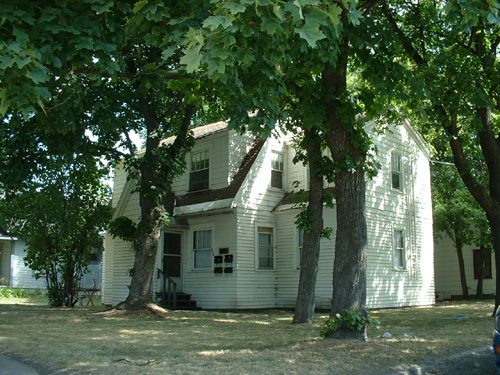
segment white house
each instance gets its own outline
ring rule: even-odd
[[[462,296],[462,290],[457,252],[452,240],[442,232],[440,238],[435,238],[435,274],[436,296],[438,300],[448,299]],[[463,257],[466,280],[470,295],[476,295],[478,276],[478,263],[479,247],[475,246],[463,246]],[[483,283],[483,295],[493,295],[496,293],[495,286],[495,280],[496,274],[494,258],[494,254],[487,254]]]
[[[293,203],[294,181],[307,190],[307,168],[300,164],[293,164],[294,150],[290,136],[273,137],[264,141],[247,133],[242,135],[227,128],[225,121],[194,129],[196,144],[187,158],[188,169],[172,186],[177,198],[171,224],[163,229],[155,265],[176,281],[177,289],[190,294],[200,307],[211,309],[233,309],[291,307],[295,304],[300,268],[301,234],[294,223],[299,210]],[[407,122],[381,135],[373,132],[378,160],[382,166],[377,176],[367,183],[368,265],[367,303],[369,307],[389,307],[433,304],[435,300],[432,215],[429,158],[424,142]],[[103,267],[103,303],[116,305],[128,296],[129,272],[133,265],[134,255],[131,244],[108,236],[106,240]],[[335,235],[330,240],[322,239],[316,294],[316,307],[328,308],[332,297],[332,281]],[[113,203],[115,217],[125,215],[137,221],[140,213],[137,193],[132,193],[134,181],[127,181],[125,171],[118,168],[115,172]],[[325,209],[325,225],[336,228],[335,209]],[[155,271],[154,293],[162,289],[162,278]]]
[[[45,290],[46,286],[43,278],[36,279],[34,275],[34,271],[24,264],[24,260],[26,253],[26,244],[21,240],[11,236],[4,230],[0,227],[0,285],[6,285],[13,288],[20,288]],[[88,272],[83,275],[80,282],[80,286],[86,288],[92,288],[95,280],[97,288],[100,287],[102,276],[102,256],[100,255],[92,259]]]

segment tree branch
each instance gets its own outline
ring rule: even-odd
[[[386,2],[383,2],[382,7],[383,14],[384,14],[392,27],[404,49],[417,65],[422,66],[427,65],[427,61],[423,58],[413,46],[410,40],[406,36],[398,25],[391,12]]]
[[[133,144],[131,140],[128,132],[126,128],[124,126],[123,131],[123,132],[125,136],[126,140],[126,144],[129,151],[131,155],[134,153],[134,149]]]
[[[360,4],[359,10],[362,10],[363,12],[363,16],[365,16],[371,13],[376,6],[380,4],[383,0],[370,0],[365,3],[361,5]]]
[[[450,115],[450,125],[451,135],[449,141],[450,147],[452,151],[454,159],[454,163],[462,180],[470,192],[481,206],[487,212],[491,212],[493,201],[485,187],[477,184],[472,175],[467,161],[459,133],[460,128],[459,128],[456,114],[453,111]]]

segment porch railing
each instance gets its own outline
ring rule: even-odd
[[[158,279],[162,274],[162,300],[166,303],[166,307],[175,311],[177,303],[177,283],[163,272],[164,271],[158,268]],[[168,289],[167,286],[167,281],[168,283]]]

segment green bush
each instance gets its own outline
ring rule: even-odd
[[[360,331],[372,324],[377,324],[378,326],[379,322],[371,319],[368,313],[365,315],[351,307],[351,308],[345,310],[346,314],[342,315],[338,313],[326,321],[323,328],[321,329],[320,334],[323,338],[333,333],[339,329],[343,327],[352,330],[356,330]]]
[[[41,296],[42,292],[38,289],[34,291],[31,291],[27,289],[19,288],[1,288],[0,291],[0,297],[5,298],[28,298],[32,297]]]

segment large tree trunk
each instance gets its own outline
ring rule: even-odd
[[[126,300],[118,305],[119,309],[135,310],[148,308],[153,302],[152,293],[151,289],[158,244],[160,238],[162,223],[156,218],[151,217],[159,214],[153,214],[146,220],[141,220],[142,227],[150,227],[150,231],[142,231],[143,234],[137,239],[137,246],[131,282],[129,289],[129,294]]]
[[[461,240],[457,234],[457,231],[455,231],[455,247],[457,252],[459,267],[460,278],[462,291],[462,295],[463,299],[470,299],[469,294],[467,282],[466,277],[464,260],[463,255],[462,241]]]
[[[333,279],[333,289],[331,317],[337,314],[344,316],[346,309],[353,308],[366,316],[366,298],[367,232],[365,208],[365,186],[364,173],[361,169],[354,172],[344,170],[336,175],[336,191],[337,225]],[[366,328],[359,330],[353,330],[343,327],[332,334],[331,338],[366,340]]]
[[[293,324],[314,323],[315,299],[315,290],[318,268],[321,235],[323,228],[323,198],[324,192],[323,181],[323,177],[313,172],[319,170],[318,166],[320,162],[321,154],[321,142],[312,140],[318,136],[311,130],[305,131],[306,143],[306,148],[309,162],[310,174],[310,181],[309,200],[307,210],[307,216],[310,221],[311,231],[304,231],[304,240],[302,254],[299,284]]]
[[[146,151],[140,162],[139,201],[141,209],[141,218],[137,227],[134,244],[135,258],[131,282],[129,289],[129,294],[125,301],[120,303],[117,308],[127,310],[150,309],[156,310],[159,306],[153,306],[152,281],[158,246],[164,222],[163,215],[167,209],[173,210],[173,202],[174,196],[170,189],[170,184],[176,171],[170,170],[168,163],[162,162],[159,150],[160,146],[161,123],[155,111],[151,100],[142,99],[140,102],[147,129]],[[174,160],[182,155],[186,147],[191,147],[191,136],[187,135],[194,110],[193,105],[186,105],[182,124],[178,130],[176,139],[168,151],[168,155],[162,155],[170,160]],[[158,187],[163,187],[165,192],[160,195],[157,191]]]
[[[337,222],[333,276],[333,290],[331,316],[346,316],[346,309],[352,308],[363,316],[367,316],[366,305],[367,229],[366,222],[365,192],[366,188],[363,168],[366,158],[365,151],[359,148],[354,144],[360,144],[362,139],[365,135],[356,126],[356,113],[350,101],[345,99],[349,97],[347,86],[347,69],[349,53],[349,41],[347,37],[339,44],[341,50],[337,61],[334,65],[327,63],[322,73],[322,81],[325,94],[324,99],[329,130],[326,134],[327,143],[338,170],[335,174],[335,191]],[[333,338],[366,340],[366,326],[360,330],[344,327],[327,336]]]

